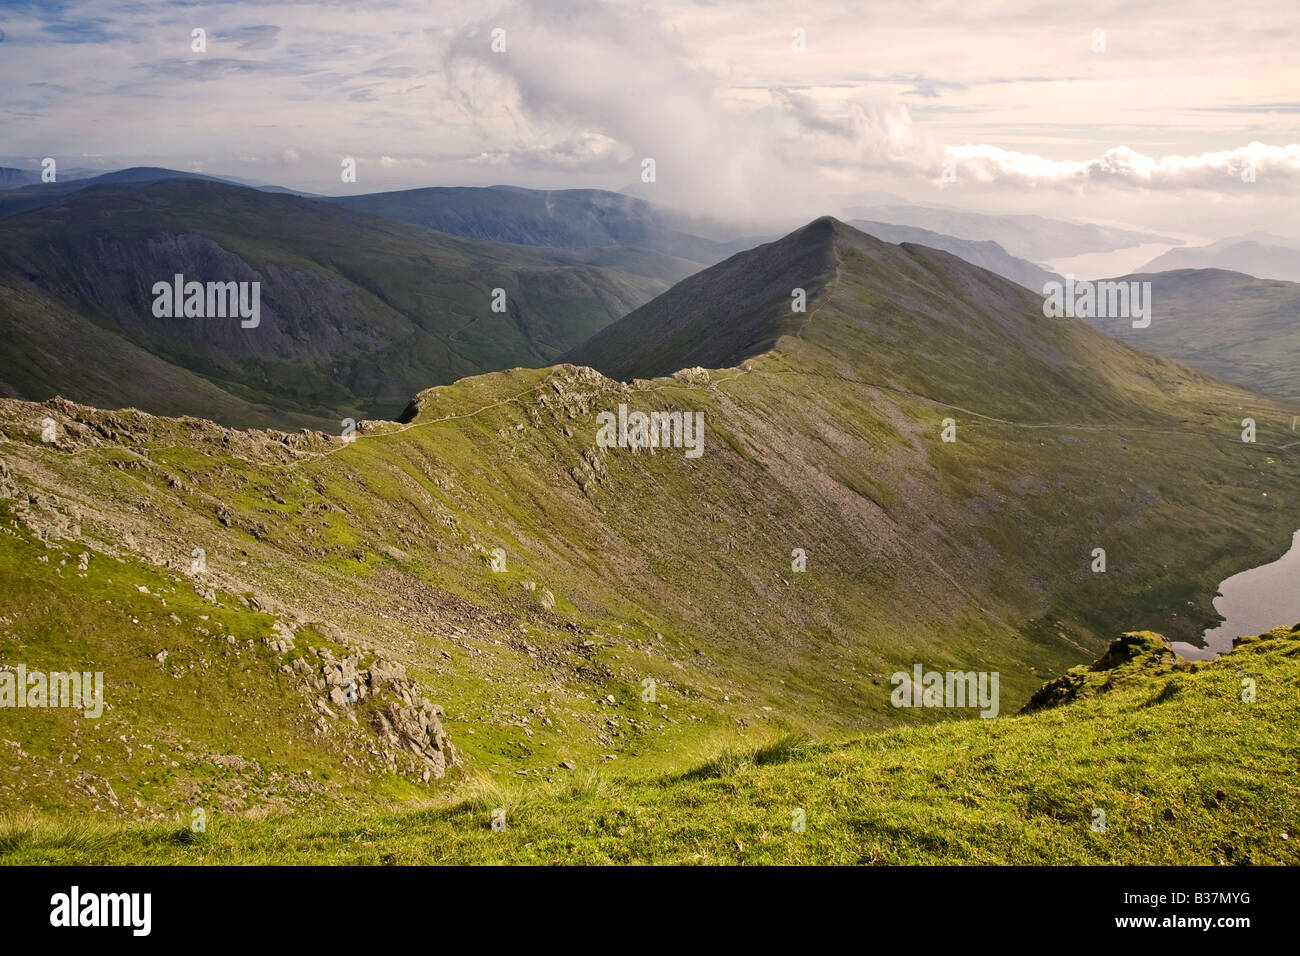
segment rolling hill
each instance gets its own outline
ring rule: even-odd
[[[1151,281],[1153,312],[1151,326],[1135,330],[1127,319],[1095,318],[1086,320],[1095,327],[1135,347],[1173,358],[1220,378],[1293,401],[1300,401],[1300,283],[1263,279],[1221,269],[1197,268],[1124,276],[1120,281]]]
[[[201,415],[229,423],[337,428],[342,417],[395,416],[419,388],[505,367],[542,365],[695,269],[695,265],[649,251],[624,249],[552,250],[461,239],[308,199],[184,177],[165,181],[91,185],[39,209],[9,218],[0,232],[0,325],[0,393],[39,400],[55,394],[108,406],[129,404],[160,413]],[[262,316],[257,328],[243,328],[236,318],[155,318],[153,288],[179,274],[199,282],[260,281]],[[493,289],[504,289],[503,311],[493,311]]]

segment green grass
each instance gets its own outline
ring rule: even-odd
[[[272,864],[582,863],[923,864],[1299,864],[1300,783],[1294,705],[1300,685],[1299,626],[1266,634],[1214,662],[1163,669],[1144,655],[1120,667],[1134,672],[1106,693],[1027,715],[965,720],[879,733],[834,744],[785,736],[748,749],[725,751],[687,772],[628,781],[592,773],[549,787],[523,786],[512,781],[477,779],[450,805],[403,812],[281,817],[258,821],[218,816],[200,836],[175,823],[141,828],[90,823],[83,817],[12,817],[0,825],[0,858],[9,863]],[[1242,672],[1257,679],[1257,700],[1241,701]],[[505,832],[491,829],[497,810],[504,810]],[[803,811],[804,833],[794,830],[797,811]]]

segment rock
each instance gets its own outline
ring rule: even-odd
[[[376,690],[384,684],[399,680],[406,680],[405,668],[402,664],[381,659],[376,659],[368,669],[368,681],[371,688]]]
[[[708,370],[698,366],[693,368],[682,369],[672,374],[674,379],[689,385],[707,385],[710,381]]]
[[[432,706],[422,700],[420,706],[391,703],[374,714],[373,721],[382,744],[389,748],[401,750],[412,755],[423,764],[422,779],[444,777],[447,766],[458,761],[455,750],[447,738]]]
[[[270,627],[270,631],[274,637],[278,640],[281,647],[281,653],[294,649],[294,640],[296,636],[291,627],[282,620],[276,620]]]
[[[576,764],[571,760],[562,760],[559,764],[559,766],[565,769],[571,770],[571,771],[576,769]]]
[[[277,620],[273,622],[271,635],[263,639],[267,646],[278,653],[283,653],[295,649],[295,632],[282,621]]]
[[[154,655],[154,659],[160,664],[165,663],[165,661],[169,655],[168,651],[164,649]]]

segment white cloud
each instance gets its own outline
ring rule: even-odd
[[[1235,189],[1244,184],[1293,190],[1300,184],[1300,144],[1273,146],[1253,141],[1244,147],[1189,156],[1171,155],[1160,157],[1147,156],[1126,146],[1113,147],[1094,160],[1054,160],[984,144],[946,147],[946,154],[955,159],[958,181],[968,178],[980,183],[1041,187],[1059,186],[1074,187],[1091,184],[1149,189]]]
[[[487,151],[474,158],[472,162],[496,166],[510,166],[524,168],[607,174],[625,166],[633,156],[629,146],[599,132],[585,131],[562,142],[544,146]]]
[[[11,156],[102,154],[132,164],[174,166],[202,160],[205,170],[325,192],[339,191],[338,158],[354,155],[364,171],[357,190],[460,183],[618,187],[638,182],[642,157],[655,158],[659,180],[641,191],[649,197],[700,209],[812,218],[869,191],[1057,215],[1101,208],[1114,219],[1163,201],[1173,217],[1189,215],[1188,195],[1226,215],[1254,216],[1255,205],[1279,219],[1296,211],[1276,198],[1296,185],[1294,148],[1300,64],[1294,54],[1294,0],[1145,0],[1101,0],[1086,13],[1040,0],[875,0],[870,4],[791,5],[787,0],[487,0],[471,5],[455,0],[238,0],[199,8],[68,0],[57,6],[23,5],[8,14],[0,81],[8,94],[0,112]],[[933,185],[945,155],[959,160],[959,183],[941,190]],[[188,31],[199,24],[208,29],[209,54],[191,52]],[[1257,188],[1242,190],[1238,165],[1255,158]],[[491,53],[490,30],[507,29],[507,53]],[[1104,55],[1089,49],[1094,25],[1108,31]],[[806,29],[807,52],[790,50],[794,27]]]

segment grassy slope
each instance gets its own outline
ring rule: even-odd
[[[0,454],[51,513],[81,511],[81,539],[61,546],[70,554],[122,548],[123,528],[133,529],[132,550],[181,567],[193,546],[203,546],[224,603],[250,590],[308,625],[318,619],[407,664],[431,698],[447,707],[446,727],[475,770],[555,778],[559,760],[573,759],[584,772],[613,753],[628,774],[677,767],[769,728],[825,734],[937,717],[889,708],[887,674],[910,664],[1000,670],[1006,710],[1025,700],[1041,681],[1100,649],[1107,628],[1169,624],[1195,634],[1217,581],[1286,540],[1294,517],[1286,490],[1294,461],[1185,423],[1169,435],[1034,429],[963,419],[963,443],[939,444],[935,408],[914,398],[895,403],[851,383],[810,376],[787,356],[771,356],[702,388],[666,379],[635,390],[597,381],[586,396],[559,371],[487,376],[428,393],[414,428],[374,432],[324,457],[290,455],[274,438],[82,410],[77,416],[119,439],[59,448],[34,440],[43,407],[11,406]],[[591,448],[591,411],[617,404],[704,407],[711,426],[705,458],[605,454],[606,476],[584,490],[571,474]],[[66,624],[90,640],[86,660],[149,659],[171,631],[146,641],[134,628]],[[15,613],[5,636],[6,661],[42,641],[39,614]],[[1086,571],[1092,541],[1106,541],[1112,568],[1103,579]],[[557,609],[544,612],[520,585],[528,579],[556,592]],[[55,590],[53,568],[27,559],[35,575],[32,594]],[[71,612],[98,599],[73,585],[60,599]],[[491,573],[481,549],[505,547],[508,572]],[[638,700],[646,676],[659,680],[660,710]],[[789,572],[791,546],[809,550],[810,572]],[[1135,491],[1117,495],[1110,476],[1121,464]],[[232,749],[221,737],[190,733],[213,753]],[[40,805],[67,803],[59,776]],[[179,793],[168,790],[148,810],[175,807]],[[556,384],[574,394],[557,406]],[[166,735],[150,720],[140,732]],[[16,724],[5,738],[27,739]],[[10,808],[27,804],[11,790]]]
[[[298,630],[295,652],[279,659],[265,646],[274,616],[252,611],[226,594],[224,602],[206,600],[181,574],[129,557],[45,547],[6,523],[0,530],[0,577],[6,584],[0,627],[0,662],[43,671],[104,671],[105,715],[93,720],[74,709],[0,709],[0,805],[9,808],[54,806],[155,820],[163,811],[203,807],[226,813],[321,809],[417,798],[423,791],[400,776],[386,774],[364,755],[372,738],[358,728],[338,722],[323,736],[301,690],[280,668],[313,645],[342,655],[347,649],[306,627]],[[77,570],[80,553],[91,556],[85,572]]]
[[[260,822],[222,817],[201,837],[173,824],[131,829],[49,818],[8,821],[0,833],[6,863],[284,863],[387,864],[470,863],[657,863],[1300,864],[1300,785],[1294,703],[1300,684],[1300,630],[1277,628],[1214,662],[1170,668],[1139,659],[1097,679],[1112,689],[1054,709],[989,721],[974,719],[814,745],[788,738],[755,749],[729,752],[688,772],[626,782],[592,777],[558,788],[525,791],[484,781],[471,796],[449,806],[394,813],[279,818]],[[1241,700],[1242,673],[1256,676],[1256,701]],[[495,809],[505,809],[506,830],[494,833],[489,823]],[[806,833],[793,830],[796,809],[805,813]],[[1097,809],[1105,813],[1105,829],[1094,829]]]

